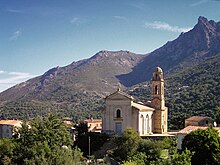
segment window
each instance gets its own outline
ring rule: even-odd
[[[121,111],[118,109],[117,108],[116,114],[116,118],[121,118]]]
[[[156,84],[155,89],[155,94],[158,94],[158,86]]]
[[[208,120],[205,121],[206,125],[210,124],[209,123]]]

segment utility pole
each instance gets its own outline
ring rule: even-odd
[[[91,141],[90,137],[90,135],[88,141],[89,139],[89,165],[91,160],[90,159],[90,139]]]

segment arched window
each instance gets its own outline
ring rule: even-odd
[[[155,89],[155,94],[158,94],[158,86],[156,84]]]
[[[118,109],[117,108],[116,114],[116,118],[121,118],[121,111]]]
[[[158,75],[156,73],[155,78],[157,81],[158,79]]]

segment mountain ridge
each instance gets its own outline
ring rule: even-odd
[[[200,64],[212,57],[216,55],[220,56],[220,22],[209,21],[204,17],[199,17],[196,25],[189,31],[185,33],[181,33],[175,40],[167,42],[166,44],[150,53],[142,55],[133,53],[128,51],[108,51],[104,50],[100,51],[90,58],[71,63],[71,64],[64,67],[56,67],[49,70],[42,75],[17,85],[1,93],[0,94],[0,113],[2,114],[9,110],[12,113],[26,113],[25,111],[35,110],[37,115],[37,109],[48,109],[53,110],[53,108],[66,114],[78,115],[78,113],[95,113],[103,107],[99,100],[117,89],[120,86],[123,90],[127,90],[133,86],[150,80],[153,68],[159,66],[163,68],[165,75],[167,74],[171,75]],[[11,107],[16,109],[16,106],[20,106],[18,111],[9,109]],[[37,101],[38,107],[34,106]],[[28,109],[30,103],[32,108]],[[94,111],[90,109],[94,106]]]

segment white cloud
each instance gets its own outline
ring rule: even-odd
[[[23,33],[19,30],[15,31],[9,39],[11,41],[16,41],[22,34]]]
[[[73,17],[70,21],[70,24],[76,25],[80,25],[88,22],[88,20],[81,18],[77,17]]]
[[[200,1],[190,4],[191,7],[198,6],[202,4],[206,3],[210,0],[200,0]]]
[[[71,19],[70,22],[72,24],[77,24],[79,22],[79,18],[77,17],[75,17]]]
[[[14,72],[0,71],[0,92],[17,84],[25,81],[36,76],[37,75],[31,75],[30,73],[20,72]]]
[[[24,11],[22,10],[10,9],[9,9],[6,11],[13,13],[24,13]]]
[[[153,22],[149,22],[145,23],[145,27],[148,28],[154,29],[167,31],[172,32],[186,32],[190,30],[191,29],[193,29],[188,27],[186,28],[184,27],[172,26],[165,22],[155,21]]]
[[[128,19],[126,17],[122,16],[112,16],[116,19],[123,20],[127,21]]]
[[[208,3],[212,2],[210,3],[215,2],[220,2],[220,0],[200,0],[196,2],[189,5],[192,7],[198,6],[206,3]]]

